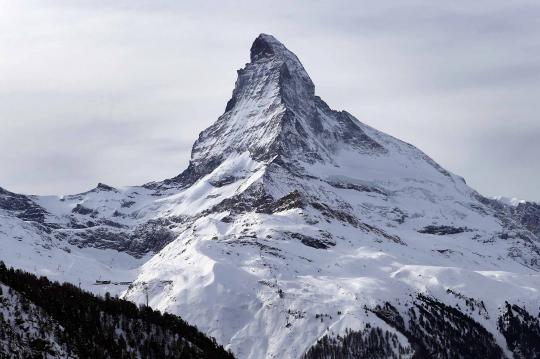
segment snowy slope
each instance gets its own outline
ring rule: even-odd
[[[343,334],[347,329],[362,330],[369,324],[395,333],[404,347],[413,348],[410,307],[424,302],[417,293],[423,293],[469,316],[492,336],[502,356],[513,356],[497,324],[506,301],[523,306],[537,317],[540,294],[540,206],[526,202],[514,206],[482,197],[461,179],[440,166],[417,148],[365,125],[346,112],[333,111],[315,93],[315,87],[296,56],[270,35],[260,35],[252,45],[250,61],[239,73],[235,88],[224,114],[196,139],[188,169],[174,178],[137,187],[116,189],[103,185],[80,195],[56,197],[23,196],[0,191],[0,239],[7,244],[0,249],[0,257],[11,265],[74,282],[94,291],[110,290],[138,303],[145,302],[147,293],[152,307],[178,314],[227,346],[240,358],[299,358],[322,336]],[[406,328],[398,328],[374,308],[390,302],[405,320]],[[97,279],[133,284],[93,285]]]

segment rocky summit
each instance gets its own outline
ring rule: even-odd
[[[241,70],[224,113],[195,140],[188,168],[173,178],[134,187],[115,188],[102,184],[85,193],[61,196],[27,196],[0,189],[0,257],[6,264],[55,279],[71,282],[99,294],[109,292],[140,304],[147,302],[155,309],[180,315],[240,358],[538,358],[540,285],[540,206],[526,201],[516,205],[484,197],[466,184],[465,180],[445,169],[415,147],[362,123],[346,111],[334,111],[315,92],[315,86],[297,57],[273,36],[260,34],[251,47],[249,63]]]

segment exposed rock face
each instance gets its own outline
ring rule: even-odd
[[[0,187],[0,209],[8,211],[12,214],[26,221],[30,221],[43,223],[46,214],[47,214],[46,210],[38,205],[27,196],[10,192]]]
[[[469,231],[467,228],[463,227],[456,227],[444,225],[438,226],[429,225],[419,230],[419,233],[430,234],[442,235],[457,234]]]
[[[261,34],[252,45],[249,63],[238,72],[237,82],[223,115],[196,139],[188,168],[174,178],[137,187],[115,188],[103,184],[83,194],[59,197],[26,196],[0,192],[0,238],[9,245],[3,254],[7,263],[31,270],[37,258],[53,258],[41,262],[48,272],[99,292],[93,281],[112,279],[130,286],[105,288],[137,303],[148,301],[155,308],[179,314],[216,338],[242,358],[300,358],[324,335],[337,346],[347,347],[336,335],[357,341],[356,349],[413,356],[436,351],[435,357],[465,357],[471,353],[462,348],[443,352],[448,342],[470,347],[470,338],[451,331],[432,331],[446,321],[481,338],[474,350],[502,358],[512,353],[497,325],[497,313],[507,302],[538,303],[540,295],[529,289],[540,287],[540,255],[536,204],[513,207],[483,197],[415,147],[365,125],[345,111],[334,111],[315,95],[315,87],[297,57],[272,36]],[[397,310],[403,325],[380,315],[386,302]],[[373,347],[366,344],[366,336],[376,338],[388,332],[391,343]],[[429,325],[411,317],[410,306],[430,317]],[[58,257],[75,262],[65,267]],[[42,213],[36,221],[27,213]],[[431,334],[420,340],[422,331]]]
[[[540,204],[531,202],[526,202],[524,203],[519,203],[513,210],[513,217],[520,223],[530,231],[540,238]]]

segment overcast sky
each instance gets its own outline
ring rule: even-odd
[[[540,201],[540,6],[538,2],[500,1],[244,1],[44,1],[0,0],[0,186],[17,192],[41,194],[61,194],[81,192],[103,182],[113,186],[134,185],[175,176],[186,167],[192,143],[200,132],[221,115],[234,87],[236,71],[248,61],[251,43],[260,32],[271,33],[298,55],[316,85],[316,92],[334,109],[349,111],[363,122],[417,146],[449,170],[464,177],[470,185],[485,195],[504,195]]]

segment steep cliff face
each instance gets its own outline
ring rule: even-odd
[[[109,290],[135,302],[148,302],[158,309],[177,313],[232,349],[240,358],[299,358],[321,338],[342,347],[344,334],[357,341],[356,348],[407,357],[440,350],[447,341],[467,346],[468,338],[443,329],[421,342],[422,334],[446,321],[482,336],[481,347],[501,357],[513,355],[496,321],[505,302],[525,304],[534,317],[538,312],[540,251],[533,204],[520,208],[482,197],[460,178],[446,170],[415,147],[365,125],[345,111],[334,111],[315,95],[315,87],[297,57],[272,36],[262,34],[253,42],[249,63],[238,72],[238,79],[224,114],[195,140],[188,169],[174,178],[137,187],[115,188],[104,185],[85,193],[63,197],[11,196],[14,200],[1,201],[0,235],[9,245],[0,251],[6,262],[75,282],[95,291]],[[372,349],[365,336],[395,338]],[[384,316],[386,303],[402,325]],[[27,217],[25,207],[42,214],[39,219]],[[92,286],[95,279],[112,281]],[[316,346],[308,355],[320,355]],[[447,357],[461,356],[457,349]]]

